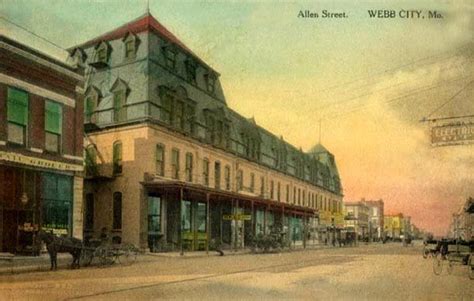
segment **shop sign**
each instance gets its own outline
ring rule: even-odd
[[[452,145],[467,144],[474,143],[474,122],[460,122],[458,123],[451,123],[438,126],[433,126],[431,129],[431,142],[433,146],[443,146]]]
[[[30,166],[60,170],[67,171],[83,171],[83,166],[81,165],[69,164],[61,162],[54,161],[42,159],[31,157],[16,153],[6,152],[0,151],[0,161],[5,161],[23,164]]]
[[[246,221],[251,220],[251,215],[241,214],[233,214],[235,215],[230,214],[228,215],[223,215],[223,220],[241,220]]]
[[[51,232],[56,235],[59,236],[64,235],[68,235],[68,229],[64,228],[56,228],[42,226],[42,230],[46,232]]]

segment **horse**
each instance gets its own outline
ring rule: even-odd
[[[39,234],[39,239],[45,243],[50,257],[51,265],[50,270],[57,270],[57,253],[63,253],[68,252],[72,255],[73,259],[71,264],[71,268],[80,268],[80,260],[83,244],[81,240],[73,237],[58,237],[51,233],[40,231]]]

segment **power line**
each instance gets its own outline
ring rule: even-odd
[[[338,118],[346,115],[363,109],[372,106],[376,104],[386,104],[398,101],[399,100],[424,92],[432,90],[441,86],[441,84],[445,84],[453,82],[464,79],[469,78],[469,76],[467,77],[462,77],[456,78],[452,80],[447,81],[443,81],[443,82],[433,86],[426,86],[415,89],[414,89],[403,95],[397,97],[391,98],[385,101],[381,102],[372,103],[359,106],[350,111],[344,112],[343,113],[326,116],[325,119],[330,118]]]
[[[470,81],[467,85],[463,87],[456,93],[451,97],[444,103],[429,114],[428,115],[427,117],[429,117],[434,113],[443,107],[450,102],[457,96],[465,89],[471,84],[474,82],[474,80],[472,81]]]
[[[60,49],[63,50],[67,51],[66,49],[51,41],[41,36],[26,28],[8,19],[3,16],[0,16],[0,18],[13,25],[35,36]]]

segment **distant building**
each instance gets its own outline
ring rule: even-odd
[[[367,200],[363,199],[361,200],[369,209],[369,219],[368,234],[370,240],[379,240],[383,238],[384,226],[384,204],[383,200]]]
[[[402,212],[397,214],[389,215],[385,215],[384,218],[384,236],[390,238],[395,239],[393,238],[398,238],[402,235],[403,229],[402,231],[403,223],[403,216]]]
[[[0,36],[0,226],[0,252],[24,253],[22,252],[38,253],[35,237],[39,229],[71,236],[82,238],[83,154],[83,70],[32,48],[25,42],[19,42],[11,38]]]
[[[345,227],[348,232],[355,232],[358,240],[364,240],[369,238],[369,224],[370,208],[362,201],[357,202],[344,202],[345,214]]]
[[[254,119],[241,116],[227,105],[217,72],[172,34],[149,13],[131,22],[71,49],[71,60],[86,67],[88,76],[85,97],[86,164],[84,236],[97,237],[103,227],[110,231],[114,242],[129,242],[155,250],[170,250],[175,249],[198,250],[208,249],[210,241],[237,248],[245,246],[255,234],[270,232],[277,225],[281,225],[291,241],[300,241],[319,233],[318,219],[325,228],[336,223],[336,214],[342,215],[342,188],[334,156],[320,144],[306,153],[258,125]]]
[[[451,223],[449,236],[453,238],[460,239],[468,241],[474,239],[474,198],[468,198],[461,208],[460,208],[458,212],[453,214]]]

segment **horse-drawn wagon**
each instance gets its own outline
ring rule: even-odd
[[[71,266],[73,268],[79,268],[80,265],[87,266],[91,265],[95,258],[101,266],[109,265],[116,262],[124,264],[129,264],[135,261],[139,252],[138,248],[131,244],[113,244],[109,243],[105,240],[90,240],[86,242],[73,237],[58,237],[51,233],[40,231],[39,237],[46,245],[51,261],[51,270],[57,269],[57,253],[69,253],[72,255],[73,259]]]
[[[470,279],[474,279],[474,257],[472,241],[471,243],[455,241],[442,241],[438,243],[438,248],[439,250],[434,258],[433,265],[433,271],[436,275],[440,275],[443,269],[444,263],[447,263],[447,270],[448,274],[452,274],[455,265],[462,265],[467,266]]]

